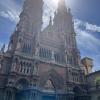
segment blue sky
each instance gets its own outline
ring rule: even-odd
[[[100,15],[99,11],[100,7],[100,0],[66,0],[66,5],[71,8],[71,10],[75,24],[74,23],[75,29],[76,34],[77,32],[77,41],[78,47],[80,50],[82,58],[86,56],[93,58],[94,62],[94,71],[96,70],[100,70],[100,36]],[[10,35],[12,34],[16,26],[16,24],[19,20],[19,17],[18,17],[20,13],[22,8],[23,0],[0,0],[0,47],[1,47],[3,43],[8,44]],[[44,22],[47,23],[49,14],[48,11],[51,12],[55,9],[54,4],[51,2],[54,0],[43,0],[46,1],[46,5],[48,5],[48,7],[45,7],[46,9],[44,15]],[[48,9],[47,8],[52,8],[50,9],[46,10]]]

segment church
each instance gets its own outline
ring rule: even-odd
[[[23,10],[20,15],[20,20],[16,27],[16,28],[12,35],[11,35],[7,51],[5,53],[4,50],[4,46],[2,49],[0,53],[0,100],[90,100],[90,96],[88,92],[83,65],[81,64],[81,60],[80,53],[77,47],[76,38],[76,34],[74,30],[74,24],[72,16],[70,10],[66,5],[64,0],[59,0],[58,6],[57,10],[54,15],[54,19],[50,18],[48,26],[42,30],[41,31],[42,27],[43,21],[42,23],[43,11],[43,0],[26,0],[23,6]]]

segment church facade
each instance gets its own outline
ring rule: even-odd
[[[64,0],[60,0],[58,4],[57,12],[55,12],[54,20],[50,17],[49,25],[45,28],[45,29],[41,31],[42,26],[43,4],[43,0],[26,0],[24,3],[23,10],[21,14],[20,15],[20,20],[16,27],[16,28],[13,34],[11,35],[10,40],[8,47],[8,51],[4,52],[3,47],[0,53],[0,100],[89,100],[90,97],[89,97],[86,84],[84,72],[81,62],[80,53],[77,47],[76,40],[76,34],[74,30],[74,24],[72,20],[72,16],[70,12],[70,9],[67,8]]]

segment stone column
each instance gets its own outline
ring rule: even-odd
[[[36,100],[36,92],[35,94],[34,90],[30,90],[29,99],[30,100]]]
[[[7,88],[5,91],[4,98],[4,100],[15,100],[15,89],[11,88]]]

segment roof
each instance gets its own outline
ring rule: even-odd
[[[92,76],[90,75],[100,74],[100,70],[96,71],[85,76]]]
[[[90,59],[88,60],[92,60],[94,59],[87,57],[85,57],[81,60]]]

